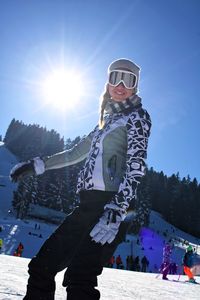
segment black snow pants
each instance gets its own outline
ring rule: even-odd
[[[100,292],[95,288],[97,285],[97,276],[101,274],[104,266],[107,263],[117,247],[124,239],[127,224],[123,222],[120,226],[120,229],[114,241],[110,244],[102,245],[91,240],[89,233],[97,222],[103,213],[105,204],[109,202],[114,194],[113,192],[96,191],[83,191],[80,195],[80,205],[71,214],[67,216],[63,223],[57,229],[45,242],[36,256],[29,263],[29,276],[26,295],[23,300],[54,300],[55,288],[55,277],[57,273],[67,268],[64,277],[63,284],[66,288],[67,292],[67,300],[96,300],[100,299]]]

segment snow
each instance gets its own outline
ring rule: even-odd
[[[0,144],[0,216],[5,216],[11,208],[12,206],[11,201],[12,203],[12,197],[13,191],[16,187],[16,185],[12,184],[10,184],[9,173],[11,169],[17,162],[17,160],[14,155],[7,150],[2,142]]]
[[[102,300],[118,299],[122,300],[135,299],[146,299],[150,300],[165,299],[200,299],[200,285],[194,285],[190,283],[183,283],[188,277],[181,275],[179,279],[179,273],[182,274],[181,260],[186,247],[186,242],[189,242],[196,250],[199,260],[200,250],[200,240],[192,236],[181,231],[165,221],[158,213],[152,211],[150,226],[147,228],[142,228],[139,235],[127,235],[125,242],[119,245],[114,255],[121,255],[124,265],[127,255],[133,254],[134,257],[138,255],[142,258],[145,254],[150,262],[148,273],[136,272],[132,271],[104,268],[103,274],[99,278],[99,288],[101,292]],[[25,293],[28,276],[27,269],[28,262],[37,252],[46,239],[57,227],[57,225],[45,223],[36,219],[18,220],[12,211],[12,193],[16,186],[9,181],[9,172],[12,167],[17,161],[1,142],[0,149],[0,225],[2,229],[0,236],[4,243],[1,251],[0,260],[1,271],[0,274],[0,300],[9,300],[22,299]],[[166,281],[162,280],[160,275],[156,273],[155,264],[158,268],[162,261],[162,250],[164,242],[168,241],[170,238],[174,245],[172,258],[180,267],[177,275],[168,275],[169,279],[179,280],[178,282]],[[66,290],[62,287],[63,271],[56,276],[57,287],[55,300],[66,299]],[[14,257],[13,254],[20,241],[24,244],[23,258]],[[200,283],[200,277],[196,276],[196,280]]]
[[[164,300],[175,299],[179,299],[183,300],[190,299],[196,300],[199,299],[200,291],[200,285],[196,285],[189,283],[184,283],[186,276],[181,275],[179,282],[163,281],[160,277],[156,278],[156,274],[150,273],[145,273],[104,268],[103,274],[99,278],[99,288],[101,292],[101,300],[130,300],[134,299],[147,300],[155,300],[160,299]],[[22,300],[26,289],[26,283],[28,278],[27,267],[29,259],[4,255],[0,255],[0,263],[1,267],[0,280],[1,283],[0,288],[0,300]],[[61,300],[66,299],[66,295],[65,288],[62,286],[63,272],[60,272],[56,277],[56,287],[57,285],[55,300]],[[177,280],[178,275],[169,275],[169,278]]]

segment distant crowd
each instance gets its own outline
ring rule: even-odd
[[[148,270],[149,265],[149,261],[145,255],[140,259],[140,256],[133,257],[133,255],[128,255],[124,263],[119,253],[116,257],[113,255],[108,262],[105,267],[113,268],[131,270],[129,271],[146,272],[151,272],[151,270]],[[178,273],[178,265],[174,262],[171,261],[172,247],[169,243],[166,243],[163,248],[163,253],[162,262],[159,268],[154,264],[155,271],[162,275],[162,280],[168,280],[167,274],[173,274],[173,275]],[[190,245],[188,245],[182,259],[181,269],[183,274],[188,276],[189,281],[194,283],[196,282],[194,278],[195,275],[193,271],[194,261],[194,248]],[[179,274],[180,276],[180,269]]]
[[[149,261],[146,256],[143,256],[141,260],[141,262],[139,256],[136,256],[134,259],[133,255],[128,256],[127,255],[125,264],[124,264],[120,255],[119,255],[116,257],[113,255],[106,266],[107,267],[113,268],[116,263],[116,269],[124,269],[133,271],[137,271],[146,272],[149,265]]]

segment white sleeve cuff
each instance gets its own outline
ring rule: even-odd
[[[39,157],[37,157],[33,159],[34,163],[34,167],[36,175],[39,175],[44,173],[45,171],[45,166],[44,161]]]

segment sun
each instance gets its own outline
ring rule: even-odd
[[[76,106],[79,101],[80,101],[81,97],[84,93],[81,77],[82,76],[75,71],[67,71],[62,69],[58,69],[53,71],[47,76],[42,85],[44,99],[47,105],[51,105],[55,108],[62,110],[71,109]]]

